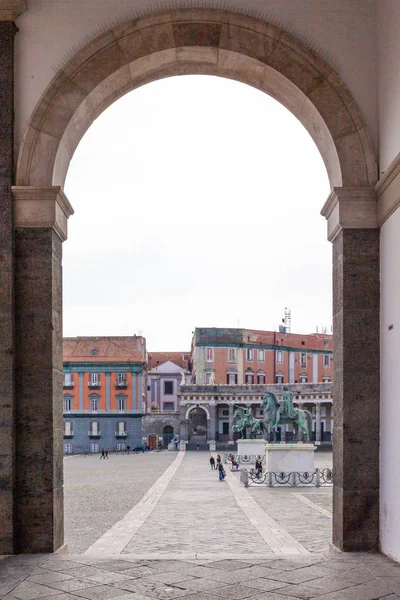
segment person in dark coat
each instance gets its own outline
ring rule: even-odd
[[[224,480],[225,476],[225,471],[222,462],[220,462],[218,466],[219,476],[219,480],[222,481]]]
[[[215,469],[215,460],[213,456],[211,456],[210,459],[210,463],[211,469]]]

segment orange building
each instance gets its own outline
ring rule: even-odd
[[[144,412],[145,384],[147,357],[145,338],[138,336],[122,337],[88,337],[64,338],[64,394],[63,401],[64,423],[64,452],[97,452],[103,448],[123,450],[128,446],[134,447],[142,442],[141,419]]]

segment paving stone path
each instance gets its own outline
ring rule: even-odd
[[[329,502],[319,502],[320,493],[299,488],[292,493],[263,487],[247,490],[240,485],[236,475],[228,471],[228,481],[218,482],[217,473],[210,470],[206,453],[180,454],[137,505],[82,555],[27,555],[0,557],[0,598],[12,600],[170,600],[177,598],[192,600],[244,599],[261,600],[319,599],[324,600],[400,600],[400,565],[381,555],[361,554],[345,554],[321,552],[323,536],[314,543],[304,536],[304,514],[323,519],[320,531],[329,529],[330,517]],[[297,524],[293,514],[294,508],[298,509]]]

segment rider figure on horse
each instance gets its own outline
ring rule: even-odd
[[[281,403],[279,408],[277,412],[276,419],[275,427],[277,427],[281,418],[285,418],[289,420],[293,420],[297,418],[298,411],[294,408],[292,399],[293,395],[287,386],[284,386],[283,391],[283,395]]]
[[[293,395],[287,386],[284,386],[283,391],[283,397],[280,405],[281,415],[286,417],[292,419],[296,418],[297,412],[293,405],[293,401],[292,399]]]

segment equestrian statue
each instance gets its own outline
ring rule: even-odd
[[[260,407],[264,410],[263,428],[266,432],[269,423],[272,429],[274,441],[278,441],[276,436],[278,425],[283,424],[292,424],[294,429],[294,441],[298,440],[299,429],[305,434],[306,441],[310,441],[310,433],[312,429],[312,414],[307,410],[297,408],[293,406],[292,393],[287,386],[284,386],[283,398],[280,404],[275,394],[271,392],[266,392],[261,402]]]
[[[246,428],[251,428],[251,437],[254,439],[257,433],[263,433],[264,427],[263,422],[253,417],[252,409],[250,406],[244,407],[236,406],[236,409],[232,417],[236,420],[236,424],[232,428],[232,432],[238,431],[242,434],[240,439],[244,439],[245,435]]]

